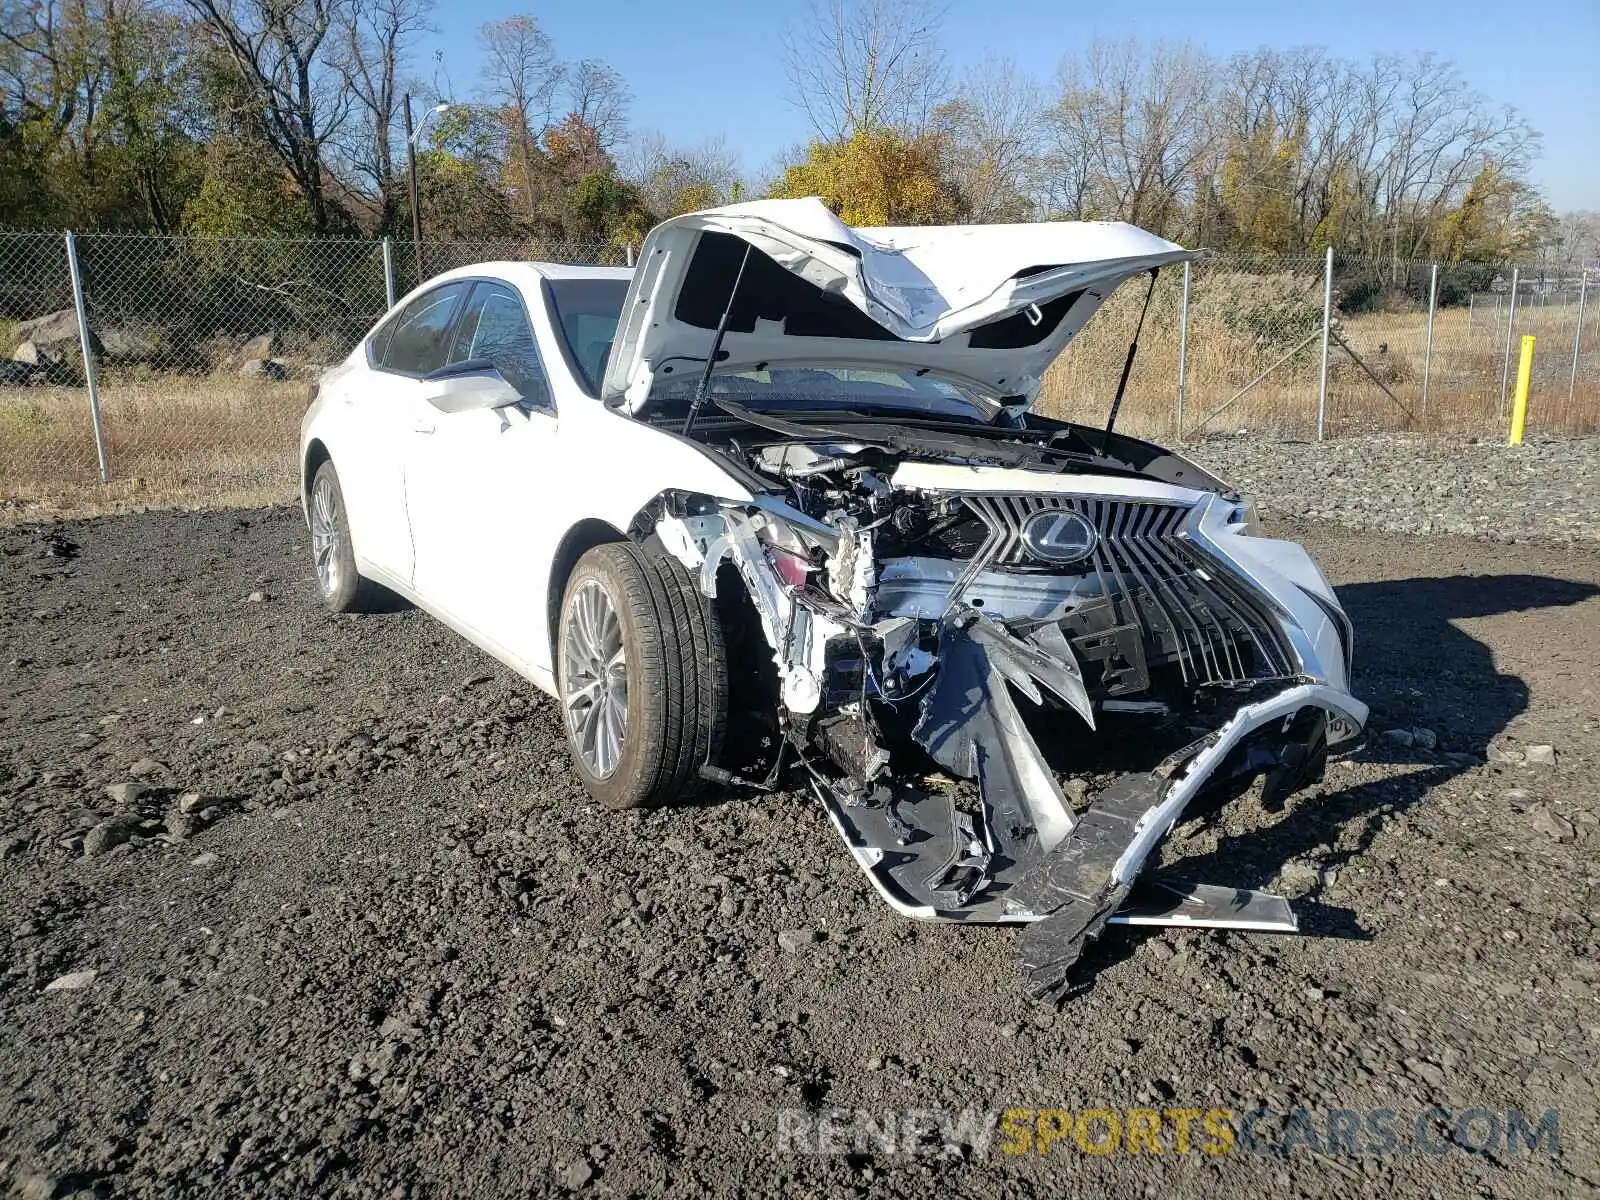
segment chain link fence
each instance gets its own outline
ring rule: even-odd
[[[35,507],[89,511],[126,504],[229,504],[269,502],[293,494],[297,437],[311,381],[349,352],[396,299],[436,273],[475,262],[530,259],[578,263],[621,262],[626,252],[599,244],[523,240],[474,243],[412,243],[348,239],[216,238],[14,233],[0,235],[0,518]],[[72,276],[74,256],[87,317],[88,338],[80,331]]]
[[[1536,336],[1528,428],[1542,432],[1589,433],[1600,430],[1600,320],[1594,306],[1600,271],[1566,273],[1468,264],[1434,264],[1340,255],[1308,257],[1204,253],[1185,268],[1168,268],[1157,281],[1118,425],[1131,432],[1166,440],[1260,431],[1287,437],[1343,436],[1397,429],[1504,437],[1522,336]],[[1145,288],[1132,281],[1117,292],[1047,375],[1041,406],[1053,415],[1095,424],[1105,421],[1144,299]],[[1328,333],[1324,373],[1323,330]]]
[[[293,494],[296,440],[310,382],[351,349],[397,298],[441,271],[482,261],[526,260],[623,265],[628,251],[606,245],[528,240],[469,243],[0,233],[0,518],[40,509],[88,512],[131,504],[263,503]],[[1257,430],[1288,437],[1336,436],[1400,428],[1502,436],[1522,335],[1536,336],[1528,427],[1540,432],[1600,431],[1600,274],[1332,257],[1295,257],[1209,253],[1156,279],[1118,427],[1165,441]],[[1096,425],[1105,421],[1147,290],[1132,280],[1115,294],[1046,376],[1042,411]],[[75,257],[89,335],[80,331],[73,278]]]

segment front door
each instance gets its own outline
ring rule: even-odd
[[[338,463],[353,543],[362,559],[407,584],[413,575],[413,553],[405,491],[405,462],[420,428],[427,427],[438,414],[426,401],[427,387],[422,377],[445,363],[455,316],[471,285],[459,282],[436,287],[414,298],[372,337],[369,370],[352,373],[338,398],[345,415],[343,446]]]
[[[521,663],[541,666],[544,599],[526,594],[530,568],[546,562],[554,550],[547,514],[553,482],[557,421],[551,390],[521,295],[507,283],[477,280],[458,321],[446,365],[473,362],[492,364],[523,395],[520,403],[505,409],[447,414],[435,411],[429,431],[413,433],[406,457],[406,497],[415,554],[413,585],[418,594]]]

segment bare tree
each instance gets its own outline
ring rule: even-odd
[[[1482,95],[1470,88],[1453,65],[1430,54],[1422,54],[1401,67],[1403,84],[1393,102],[1384,135],[1385,149],[1379,168],[1389,252],[1394,261],[1422,252],[1440,219],[1460,198],[1469,183],[1489,161],[1516,174],[1528,166],[1537,138],[1513,108],[1493,109]]]
[[[521,13],[500,21],[483,24],[477,37],[483,57],[481,75],[490,100],[512,111],[524,126],[534,131],[541,131],[554,120],[558,97],[567,74],[567,67],[556,54],[553,42],[534,17]]]
[[[355,171],[370,183],[378,206],[378,231],[387,232],[395,222],[402,186],[394,146],[400,104],[399,79],[411,37],[426,30],[433,0],[354,0],[345,18],[339,68],[357,104],[357,119],[350,131],[347,154]]]
[[[1467,85],[1452,65],[1430,54],[1407,58],[1381,54],[1364,63],[1335,59],[1315,50],[1261,51],[1233,58],[1222,71],[1217,117],[1233,145],[1275,130],[1276,144],[1270,170],[1292,195],[1296,231],[1303,248],[1331,242],[1397,260],[1443,250],[1438,240],[1472,183],[1488,165],[1518,176],[1525,170],[1537,138],[1513,110],[1496,110]],[[1209,169],[1222,170],[1220,156]]]
[[[793,101],[806,115],[819,139],[832,140],[884,127],[922,133],[948,90],[948,73],[937,35],[946,10],[943,5],[915,0],[810,0],[806,17],[784,32],[783,55]]]
[[[328,203],[324,148],[348,118],[354,98],[345,78],[332,61],[335,56],[329,40],[347,23],[351,0],[182,0],[218,41],[235,71],[243,101],[233,118],[250,123],[280,159],[304,198],[314,230],[328,230],[336,210]]]
[[[673,145],[660,132],[651,131],[631,140],[621,156],[621,175],[636,187],[653,214],[661,219],[732,201],[745,190],[738,156],[728,148],[725,138],[719,135],[692,146]]]
[[[1045,195],[1070,215],[1128,220],[1158,231],[1176,233],[1198,167],[1210,145],[1214,71],[1209,56],[1191,45],[1158,43],[1147,50],[1134,41],[1095,42],[1081,55],[1069,56],[1060,67],[1056,99],[1046,115],[1048,145]]]
[[[956,97],[937,108],[934,119],[944,150],[944,172],[961,195],[963,220],[981,222],[1024,219],[1033,211],[1030,193],[1034,190],[1041,112],[1040,91],[1036,81],[1019,70],[1013,59],[989,59],[966,73]]]
[[[628,115],[632,95],[621,75],[601,60],[591,58],[581,60],[569,69],[566,91],[571,114],[591,130],[599,146],[609,154],[622,144],[627,135]]]
[[[1572,271],[1593,270],[1600,267],[1600,211],[1576,210],[1558,216],[1551,248],[1551,256],[1554,263],[1563,270]]]
[[[482,77],[489,101],[500,108],[508,139],[508,164],[529,204],[539,192],[537,176],[540,139],[553,120],[568,67],[558,58],[552,41],[533,16],[516,15],[501,21],[487,23],[480,28],[479,42],[483,55]]]

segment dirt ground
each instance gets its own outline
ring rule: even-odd
[[[1600,550],[1296,528],[1338,585],[1358,628],[1358,691],[1374,708],[1372,747],[1275,815],[1247,795],[1213,824],[1176,833],[1164,865],[1192,879],[1273,888],[1293,897],[1306,937],[1112,929],[1084,960],[1081,990],[1058,1012],[1021,998],[1013,931],[915,925],[878,902],[811,797],[723,795],[677,810],[615,816],[587,805],[568,766],[551,704],[418,611],[332,619],[313,602],[304,529],[292,509],[140,515],[0,531],[0,1176],[22,1196],[342,1194],[376,1196],[742,1192],[960,1197],[1098,1191],[1130,1196],[1580,1195],[1600,1187],[1594,1058],[1599,1042],[1596,887]],[[1070,1133],[1041,1154],[1039,1131],[1074,1128],[1072,1113],[1159,1111],[1161,1151],[1086,1153]],[[1558,1109],[1559,1153],[1476,1137],[1458,1114]],[[1329,1137],[1336,1110],[1394,1113],[1399,1143],[1388,1153]],[[1229,1110],[1233,1144],[1178,1147],[1174,1110]],[[992,1135],[951,1133],[946,1116],[1025,1110]],[[828,1139],[827,1122],[877,1134]],[[1268,1110],[1247,1140],[1245,1115]]]

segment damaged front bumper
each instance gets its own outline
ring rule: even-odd
[[[974,820],[941,792],[905,793],[883,805],[862,804],[819,782],[816,791],[848,848],[884,899],[898,912],[915,919],[1028,924],[1022,946],[1023,987],[1034,998],[1060,998],[1083,948],[1109,924],[1184,925],[1281,932],[1296,931],[1294,916],[1285,903],[1264,893],[1161,880],[1162,898],[1134,893],[1135,881],[1159,843],[1192,805],[1214,790],[1228,794],[1257,775],[1266,775],[1268,803],[1320,777],[1327,750],[1327,715],[1357,731],[1364,725],[1367,707],[1340,689],[1305,681],[1242,705],[1224,723],[1148,771],[1118,775],[1075,819],[1004,689],[982,692],[968,723],[993,726],[999,761],[986,767],[983,750],[975,750],[984,820]],[[1064,813],[1068,829],[1057,839],[1037,837]],[[954,892],[946,886],[954,868],[966,869],[966,885]],[[1040,825],[1024,824],[1037,812]]]
[[[878,561],[871,532],[851,519],[820,521],[780,502],[733,505],[702,499],[663,502],[640,526],[698,575],[708,596],[731,566],[755,610],[778,672],[778,725],[856,861],[893,909],[916,919],[1021,924],[1024,989],[1034,998],[1060,999],[1084,947],[1109,924],[1173,924],[1292,932],[1296,924],[1286,902],[1263,894],[1139,875],[1178,819],[1224,803],[1260,777],[1268,806],[1319,778],[1329,752],[1356,744],[1368,712],[1347,690],[1349,631],[1319,571],[1299,549],[1230,531],[1222,500],[1201,494],[1183,503],[1156,496],[1152,516],[1125,503],[1065,497],[1099,534],[1094,557],[1075,573],[1005,569],[1002,527],[969,562]]]

